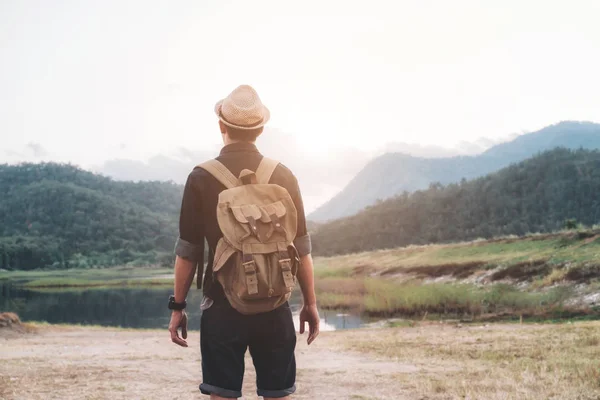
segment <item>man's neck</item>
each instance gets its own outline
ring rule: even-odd
[[[228,138],[227,137],[224,141],[224,145],[226,146],[231,144],[242,143],[246,143],[255,145],[255,141],[249,142],[251,141],[236,140],[232,140]]]

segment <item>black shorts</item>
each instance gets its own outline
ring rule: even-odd
[[[227,300],[224,299],[215,303],[203,312],[201,319],[201,347],[203,382],[200,387],[202,394],[213,394],[228,398],[237,398],[242,396],[241,390],[244,372],[244,356],[248,347],[252,357],[256,372],[257,395],[275,398],[284,397],[295,392],[295,383],[296,367],[294,354],[296,342],[296,335],[290,308],[287,303],[268,313],[244,316],[231,307]]]

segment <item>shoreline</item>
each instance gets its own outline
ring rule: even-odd
[[[600,230],[589,230],[578,232],[562,232],[546,235],[535,235],[451,244],[415,246],[330,257],[315,257],[315,286],[321,310],[350,314],[360,320],[402,318],[409,321],[458,319],[463,322],[528,321],[565,321],[583,319],[600,320],[600,267],[595,262],[600,246]],[[78,292],[85,292],[100,301],[101,294],[88,292],[107,290],[124,291],[123,295],[130,295],[129,289],[167,290],[173,286],[173,271],[169,268],[135,267],[129,265],[103,269],[11,271],[0,273],[0,284],[39,293],[40,297],[54,293],[58,299],[62,293],[73,292],[69,301],[79,301]],[[13,297],[34,297],[34,294],[18,294]]]

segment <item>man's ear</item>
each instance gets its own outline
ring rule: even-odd
[[[223,134],[227,133],[226,132],[226,125],[220,120],[219,119],[219,124],[220,132]]]

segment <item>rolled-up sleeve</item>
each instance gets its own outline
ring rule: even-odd
[[[175,245],[175,254],[188,260],[203,264],[204,260],[204,219],[202,213],[202,199],[201,188],[198,182],[197,175],[193,171],[188,177],[184,191],[181,208],[179,224],[179,237]]]
[[[312,253],[312,248],[311,239],[309,234],[305,235],[298,237],[296,237],[294,241],[294,245],[296,248],[300,257],[305,256]]]
[[[179,237],[176,242],[175,249],[175,254],[178,256],[194,262],[201,263],[203,262],[204,250],[204,244],[194,244],[187,241]]]

